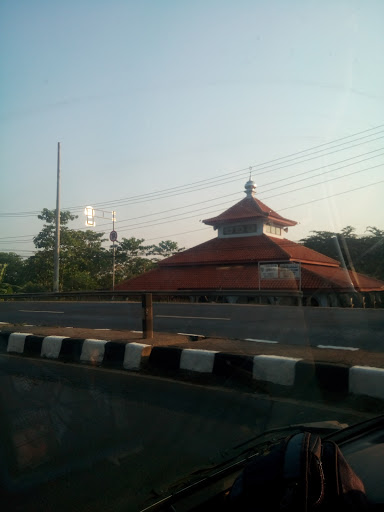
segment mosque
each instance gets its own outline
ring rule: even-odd
[[[219,215],[202,221],[218,232],[215,238],[160,261],[157,268],[119,284],[115,289],[124,290],[173,293],[171,292],[191,292],[190,300],[212,300],[236,303],[244,303],[346,307],[374,307],[380,300],[380,292],[384,291],[384,282],[349,270],[338,261],[284,237],[289,228],[296,226],[297,222],[281,216],[258,199],[255,194],[256,187],[251,178],[245,185],[246,197]]]

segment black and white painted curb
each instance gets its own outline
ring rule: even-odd
[[[8,333],[0,332],[0,353],[4,353],[17,354],[26,356],[60,360],[66,362],[74,362],[90,364],[96,366],[114,366],[129,370],[136,370],[140,369],[143,358],[149,356],[152,346],[138,343],[118,343],[111,341],[92,339],[85,339],[54,336],[36,336],[29,333]]]
[[[5,353],[79,363],[137,371],[144,367],[175,372],[194,372],[198,374],[210,374],[223,377],[231,377],[242,376],[250,378],[254,381],[303,390],[316,388],[326,392],[335,393],[342,397],[350,395],[361,395],[384,400],[384,369],[360,366],[348,366],[273,355],[238,355],[209,350],[162,347],[133,342],[117,342],[94,339],[84,339],[54,336],[38,336],[28,333],[18,333],[0,332],[0,353]]]

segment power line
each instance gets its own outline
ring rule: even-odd
[[[331,181],[344,178],[356,174],[368,171],[384,165],[382,162],[381,164],[357,171],[323,181],[323,182],[311,184],[306,186],[297,188],[286,192],[282,192],[269,196],[265,199],[268,199],[272,197],[277,197],[289,193],[294,192]],[[180,214],[177,214],[164,217],[158,220],[169,222],[174,222],[184,220],[195,217],[199,213],[205,210],[210,210],[206,213],[215,213],[217,211],[216,209],[212,212],[211,207],[204,208],[200,208],[199,210],[193,210],[190,212],[186,212],[186,214],[191,213],[198,212],[192,216],[184,217],[180,217]],[[150,219],[149,221],[140,222],[140,223],[119,226],[119,232],[127,231],[126,229],[150,227],[146,225],[154,226],[165,223],[163,222],[157,222],[153,223]],[[215,208],[218,206],[222,206],[229,203],[227,201],[224,203],[215,204]],[[173,219],[174,217],[178,217],[178,219],[173,221],[169,221],[169,219]],[[262,196],[261,199],[264,199]]]
[[[384,180],[382,180],[362,186],[347,190],[342,192],[329,195],[325,197],[320,198],[303,203],[298,204],[287,207],[279,210],[280,211],[286,210],[292,208],[294,208],[329,199],[330,198],[346,194],[356,191],[375,186],[379,184],[384,183]],[[297,243],[293,242],[292,242],[292,246],[293,246]],[[285,247],[287,247],[291,244],[285,244]]]
[[[298,155],[312,151],[321,147],[328,146],[340,141],[354,137],[384,127],[384,124],[382,124],[370,129],[369,129],[325,143],[281,157],[257,164],[223,174],[219,177],[203,180],[161,190],[161,191],[128,197],[117,200],[95,203],[95,206],[117,204],[123,201],[132,200],[143,198],[150,196],[152,199],[155,194],[161,194],[170,191],[188,188],[203,183],[214,180],[220,180],[223,176],[227,176],[240,173],[238,172],[247,172],[252,171],[259,167],[263,169],[267,167],[275,166],[276,162],[297,156],[293,160],[299,159]],[[374,134],[368,135],[364,137],[360,137],[352,141],[345,142],[333,147],[339,147],[346,144],[371,137],[383,132],[382,130]],[[77,207],[71,207],[74,209],[79,209],[84,207],[82,205]],[[376,139],[364,142],[363,144],[375,141]],[[319,153],[325,150],[321,150],[313,153]],[[344,148],[343,150],[347,149],[351,148]],[[216,186],[216,184],[210,186]]]
[[[295,175],[284,178],[278,178],[280,179],[265,184],[260,187],[259,188],[284,181],[303,175],[322,169],[343,163],[356,158],[377,152],[382,150],[384,148],[380,148],[364,153],[336,162],[324,165],[313,169],[308,171],[304,171]],[[370,158],[360,161],[348,165],[354,165],[370,159]],[[337,169],[333,169],[333,170],[328,172],[333,172],[347,166],[344,166]],[[382,156],[380,155],[376,155],[371,158],[375,158],[377,156]],[[293,183],[288,183],[289,185]],[[312,178],[307,178],[310,179]]]
[[[289,206],[279,210],[280,212],[285,210],[302,206],[325,200],[342,195],[343,195],[364,189],[384,183],[384,180],[379,180],[379,181],[351,189],[341,192],[333,194],[327,196],[302,203],[294,205]],[[179,234],[183,234],[203,230],[202,228],[198,230],[188,231]],[[8,249],[2,252],[15,252],[12,250]],[[155,237],[157,238],[149,239],[148,241],[160,238],[164,237]],[[23,251],[24,252],[30,252],[35,253],[39,251]],[[173,235],[166,235],[169,236],[176,236],[177,234]],[[166,223],[166,221],[161,223],[161,224]],[[22,250],[17,251],[22,252]],[[294,245],[294,243],[291,244]]]
[[[194,230],[191,230],[177,233],[165,235],[160,236],[148,239],[145,239],[146,242],[155,240],[162,239],[169,237],[177,236],[187,234],[193,233],[195,232],[206,231],[209,229],[211,232],[211,228],[207,226],[207,227]]]
[[[166,223],[175,222],[183,220],[187,220],[195,217],[203,211],[208,210],[207,214],[210,214],[218,212],[217,207],[229,204],[227,201],[213,205],[215,210],[212,210],[212,205],[205,208],[201,208],[182,214],[182,217],[178,214],[167,216],[158,220],[162,221],[153,223],[151,220],[133,224],[123,225],[119,227],[119,232],[123,232],[129,229],[145,228],[160,225]],[[341,179],[377,168],[384,164],[380,164],[339,176],[301,187],[269,196],[267,197],[261,196],[261,199],[265,200],[298,191],[315,186],[330,182],[336,180]],[[381,155],[375,155],[375,157],[371,157],[352,164],[345,165],[333,170],[307,178],[293,182],[287,185],[299,182],[333,172],[352,165],[363,162]],[[28,243],[23,241],[18,242],[15,240],[13,241],[17,243]],[[175,218],[173,217],[178,217],[178,220],[169,220]],[[0,243],[9,243],[6,241],[0,241]],[[184,216],[192,212],[193,215]],[[105,230],[96,230],[100,233]],[[282,187],[274,187],[278,189]],[[178,208],[179,209],[183,209],[183,207]],[[169,209],[164,212],[170,211]],[[278,183],[281,180],[277,180]],[[154,214],[150,214],[151,217]]]
[[[279,179],[265,184],[257,188],[264,188],[265,186],[272,185],[300,176],[308,174],[316,171],[322,169],[357,158],[360,156],[368,155],[383,149],[382,147],[378,149],[365,153],[337,162],[299,173],[289,177]],[[380,154],[369,157],[356,162],[353,162],[328,171],[282,185],[273,187],[273,189],[264,190],[263,193],[267,192],[270,190],[274,190],[307,180],[315,178],[322,175],[337,171],[344,168],[361,163],[380,156],[384,155],[384,153],[380,153]],[[172,211],[181,210],[194,206],[208,203],[212,204],[212,200],[205,200],[180,207],[172,208],[152,213],[124,219],[118,221],[118,223],[155,216]],[[239,191],[235,193],[229,194],[216,198],[216,200],[239,195]],[[105,223],[99,226],[108,225],[109,224]],[[219,203],[219,205],[226,204],[228,203]]]
[[[372,166],[368,168],[352,172],[344,175],[331,178],[322,182],[320,182],[304,186],[305,187],[300,187],[295,189],[270,196],[269,196],[264,199],[269,199],[278,196],[284,195],[288,193],[299,191],[308,188],[326,183],[347,177],[364,172],[370,170],[380,167],[384,165],[383,163],[382,163],[375,166]]]
[[[278,183],[282,181],[285,181],[297,176],[308,174],[315,171],[326,167],[333,166],[346,161],[353,160],[361,156],[374,153],[378,151],[383,148],[381,148],[374,150],[352,157],[336,162],[307,171],[302,172],[295,175],[270,182],[262,186],[263,187],[272,184]],[[24,238],[30,240],[25,240],[25,243],[28,243],[28,241],[32,241],[34,235],[21,235],[17,236],[6,237],[0,238],[0,240],[4,240],[8,241],[12,239],[13,240],[18,243]],[[352,137],[359,134],[348,136],[341,139],[336,139],[335,141],[323,144],[315,147],[325,146],[344,139]],[[194,205],[201,204],[212,201],[202,201],[197,203],[193,203],[190,205],[181,207],[177,209],[184,209]],[[166,212],[171,210],[164,210],[164,211],[146,215],[145,217],[150,216],[158,215]],[[228,194],[220,197],[219,199],[226,197],[234,196],[239,194]],[[369,159],[365,159],[358,162],[354,162],[354,164],[360,163]],[[310,149],[308,149],[298,153],[304,153],[310,151]],[[286,157],[279,157],[276,161],[284,159]],[[290,185],[299,181],[303,181],[304,180],[299,180],[295,182],[287,183]],[[364,133],[367,131],[371,131],[377,128],[372,128],[374,129],[364,131],[359,133]],[[327,173],[335,171],[339,169],[334,169],[332,170],[327,172]],[[313,176],[305,179],[312,179],[317,176]],[[377,155],[370,158],[374,158],[382,155]],[[129,219],[124,220],[132,220],[137,218],[137,217]],[[274,189],[280,188],[282,187],[274,187]],[[216,207],[224,203],[219,203]],[[347,167],[347,165],[339,168]],[[138,217],[143,219],[143,216]],[[382,136],[377,139],[383,138]],[[360,143],[356,146],[361,145]],[[326,156],[325,154],[321,156]],[[353,165],[352,163],[348,165]],[[274,195],[270,197],[275,197]],[[173,211],[176,209],[171,209]],[[84,229],[83,227],[79,229]],[[295,153],[291,154],[294,155]]]
[[[130,198],[126,198],[105,203],[96,203],[95,206],[114,207],[130,205],[130,206],[147,202],[164,199],[171,197],[183,195],[227,184],[236,182],[239,178],[239,172],[248,174],[250,169],[253,169],[257,166],[252,166],[248,168],[235,171],[238,175],[234,178],[219,181],[219,179],[215,183],[204,186],[187,185],[176,187],[179,190],[168,193],[162,192],[145,194],[140,196],[133,196]],[[384,138],[383,136],[374,139],[356,144],[320,155],[302,160],[298,162],[292,161],[287,165],[280,166],[273,169],[264,170],[263,172],[258,172],[257,176],[268,173],[275,172],[279,170],[285,169],[294,165],[298,165],[321,157],[325,157],[338,152],[354,148],[364,144],[376,141]],[[73,207],[73,211],[76,211],[84,207]],[[271,166],[261,167],[261,170],[266,168]]]
[[[4,249],[4,247],[1,251],[2,253],[5,252],[22,252],[34,254],[39,251],[35,250],[37,251],[29,250],[25,250],[17,248],[11,249]]]
[[[317,202],[328,199],[334,197],[342,195],[359,190],[360,190],[383,183],[384,183],[384,180],[381,180],[374,183],[369,184],[345,191],[338,193],[333,194],[322,198],[320,198],[303,203],[298,204],[283,208],[278,211],[283,211],[291,208],[298,207],[309,204]]]
[[[302,163],[318,157],[315,157],[298,162],[293,162],[299,158],[299,156],[312,151],[312,154],[317,154],[323,152],[324,148],[314,152],[313,150],[327,146],[333,145],[332,149],[380,134],[382,130],[376,133],[357,138],[354,140],[335,145],[334,144],[378,129],[384,127],[384,124],[372,128],[322,144],[281,157],[224,174],[220,176],[197,181],[186,185],[182,185],[148,193],[115,200],[94,203],[96,207],[111,205],[118,205],[123,206],[123,202],[129,201],[131,205],[149,200],[160,199],[183,193],[188,193],[212,187],[218,184],[225,184],[232,181],[226,181],[222,182],[225,176],[232,176],[241,172],[246,172],[253,171],[257,169],[262,170],[276,165],[276,163],[285,160],[292,162],[285,166],[270,170],[258,174],[263,174],[267,172],[273,172],[292,165]],[[33,211],[28,212],[4,213],[0,212],[0,216],[6,217],[13,216],[28,216],[35,215],[42,212]],[[384,137],[384,136],[371,140],[367,141],[345,148],[322,155],[322,157],[367,143],[373,142]],[[85,206],[81,206],[67,207],[66,209],[71,211],[82,210]],[[206,183],[214,181],[216,182],[204,188],[195,188],[201,184]],[[169,195],[163,195],[168,192],[179,190]],[[185,190],[191,188],[197,190]],[[184,191],[180,193],[180,188]]]

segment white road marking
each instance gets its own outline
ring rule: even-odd
[[[201,337],[205,338],[205,336],[200,334],[188,333],[183,333],[179,332],[176,334],[180,335],[189,336],[194,336]]]
[[[133,330],[130,332],[135,333],[140,333],[140,334],[144,332],[142,331],[137,331]]]
[[[10,323],[6,322],[0,322],[0,325],[7,325]]]
[[[227,321],[231,320],[230,318],[218,317],[207,317],[191,316],[187,316],[167,315],[155,315],[156,317],[161,318],[171,318],[190,319],[194,319],[213,320],[223,320]]]
[[[108,331],[112,329],[106,328],[96,328],[93,330]]]
[[[17,310],[20,312],[38,313],[47,313],[60,314],[64,314],[64,311],[52,311],[34,310]]]
[[[327,349],[345,350],[354,351],[358,351],[359,349],[360,348],[352,347],[335,346],[329,345],[317,345],[318,348]]]
[[[273,344],[277,344],[279,343],[278,341],[266,340],[256,339],[248,338],[244,340],[247,341],[263,343]]]

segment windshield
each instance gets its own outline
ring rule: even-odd
[[[383,168],[384,164],[383,75],[382,61],[384,7],[381,2],[217,2],[47,2],[3,1],[0,10],[1,100],[0,111],[0,379],[1,491],[14,511],[82,510],[140,510],[241,455],[268,430],[316,423],[324,434],[374,417],[383,411],[384,244]]]

